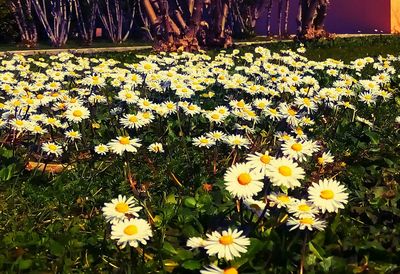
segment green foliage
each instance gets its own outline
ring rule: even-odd
[[[8,6],[7,5],[7,1],[9,0],[0,0],[0,41],[4,43],[5,42],[14,42],[17,38],[19,34],[18,33],[18,29],[13,16],[10,11]]]

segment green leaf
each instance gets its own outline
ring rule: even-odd
[[[8,159],[12,158],[13,154],[13,151],[11,150],[9,150],[5,148],[0,148],[0,155],[5,158]]]
[[[317,244],[313,244],[312,242],[309,242],[309,247],[310,251],[319,259],[321,260],[325,259],[323,257],[324,253],[321,247],[320,248]],[[322,256],[321,254],[322,253]]]
[[[56,256],[60,256],[63,255],[65,248],[63,245],[56,241],[52,240],[51,239],[49,249],[50,253]]]
[[[369,137],[373,144],[379,144],[380,139],[380,135],[378,133],[370,131],[366,131],[365,134]]]
[[[202,265],[199,261],[195,260],[188,260],[184,262],[183,261],[182,267],[189,270],[196,270],[201,268],[202,266]]]
[[[177,255],[180,260],[185,260],[192,259],[193,257],[193,253],[191,251],[183,249],[178,249],[177,251]]]
[[[177,252],[175,248],[168,242],[164,242],[163,246],[163,250],[167,251],[168,253],[177,254]]]
[[[177,204],[177,202],[174,194],[172,193],[166,197],[166,203],[169,204]]]
[[[21,270],[25,270],[30,268],[32,264],[32,260],[28,259],[21,259],[18,263],[18,268]]]
[[[196,206],[196,200],[192,197],[187,197],[186,199],[185,197],[184,204],[185,206],[191,208],[195,208]]]

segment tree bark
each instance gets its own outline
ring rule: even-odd
[[[16,21],[21,37],[21,41],[25,46],[30,47],[35,47],[37,43],[37,39],[38,39],[36,26],[32,17],[32,4],[30,0],[11,0],[7,3]]]
[[[99,0],[98,9],[98,13],[101,20],[107,32],[111,39],[115,43],[120,43],[124,42],[128,38],[131,31],[133,27],[136,6],[136,2],[133,2],[121,0]],[[148,2],[149,6],[151,4]]]
[[[68,38],[69,31],[71,19],[72,8],[72,4],[71,0],[50,0],[48,5],[44,2],[41,3],[37,0],[32,0],[32,3],[35,9],[36,14],[43,26],[53,46],[59,47],[63,46],[66,42]],[[48,18],[47,13],[47,9],[49,9],[51,18]],[[49,22],[52,18],[52,23]]]
[[[298,26],[298,38],[301,40],[306,40],[317,39],[323,37],[333,37],[325,31],[324,26],[324,21],[326,17],[327,13],[327,9],[329,4],[329,0],[300,0],[299,5],[299,11],[297,20]]]

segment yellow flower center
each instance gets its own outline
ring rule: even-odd
[[[133,225],[128,225],[124,230],[124,232],[125,234],[130,236],[138,233],[138,229],[137,226]]]
[[[302,204],[298,206],[298,210],[305,212],[306,212],[310,211],[311,207],[306,204]]]
[[[125,202],[121,202],[119,203],[115,206],[115,210],[120,213],[124,213],[128,212],[129,208],[128,204],[125,203]]]
[[[238,272],[235,268],[231,267],[232,268],[228,268],[224,270],[224,274],[238,274]]]
[[[133,96],[131,93],[126,93],[125,96],[126,99],[130,99],[134,97]]]
[[[240,185],[248,185],[251,181],[252,179],[249,173],[241,173],[238,177],[237,179]]]
[[[297,134],[299,135],[303,134],[303,130],[301,128],[297,128],[296,131]]]
[[[204,144],[208,144],[209,142],[209,140],[207,139],[200,139],[200,143]]]
[[[321,165],[325,162],[323,157],[318,157],[317,161],[319,162],[317,163]]]
[[[21,120],[16,120],[15,124],[19,126],[21,126],[25,123]]]
[[[289,109],[288,112],[289,115],[291,116],[295,116],[297,112],[294,110],[293,109]]]
[[[262,155],[260,158],[260,161],[264,164],[268,164],[270,161],[270,156],[266,155]]]
[[[144,66],[144,69],[149,70],[152,68],[152,65],[148,63],[144,64],[143,68]]]
[[[144,101],[143,104],[145,106],[149,106],[150,104],[150,102],[146,101]]]
[[[243,108],[245,105],[244,101],[242,100],[238,102],[237,105],[239,108]]]
[[[138,122],[138,118],[136,116],[132,116],[128,119],[130,123],[131,122],[134,123]]]
[[[48,118],[47,122],[50,124],[52,124],[56,123],[56,119],[54,118]]]
[[[323,199],[329,200],[334,198],[334,192],[331,190],[328,189],[326,190],[321,191],[320,196]]]
[[[52,151],[56,151],[57,150],[57,146],[53,144],[49,144],[48,147],[49,150]]]
[[[367,95],[366,94],[364,98],[367,100],[371,100],[372,98],[372,96],[368,94]]]
[[[188,106],[188,109],[192,111],[196,109],[197,108],[193,105],[189,105],[191,106]]]
[[[282,175],[288,177],[286,176],[290,176],[292,175],[292,171],[290,167],[286,166],[280,166],[278,169],[279,173]]]
[[[230,235],[223,235],[225,236],[221,236],[220,240],[219,238],[219,243],[223,245],[229,245],[233,243],[234,241],[233,237]]]
[[[292,145],[291,148],[292,150],[293,148],[293,150],[298,152],[302,150],[302,145],[300,143],[296,143]]]
[[[311,218],[303,218],[298,221],[302,224],[308,225],[312,225],[314,222],[315,221]]]
[[[278,200],[284,203],[288,203],[290,202],[290,198],[286,195],[281,195],[277,197]]]
[[[271,108],[269,109],[270,113],[275,114],[277,114],[277,110],[273,108]]]
[[[212,116],[211,114],[211,118],[216,120],[219,119],[220,116],[216,113],[215,112]]]
[[[120,137],[119,139],[119,143],[123,145],[127,145],[131,143],[130,142],[129,137]]]
[[[74,111],[73,111],[72,115],[75,117],[82,117],[83,113],[81,110],[76,110]]]
[[[310,99],[306,98],[303,99],[304,105],[309,106],[310,106],[311,102]]]

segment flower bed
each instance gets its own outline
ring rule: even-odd
[[[310,61],[302,55],[304,48],[275,53],[258,46],[253,52],[222,52],[212,58],[205,54],[167,54],[140,56],[137,64],[123,63],[110,59],[85,58],[66,53],[46,58],[26,58],[16,55],[2,58],[0,65],[2,165],[0,173],[3,188],[8,184],[56,185],[70,202],[55,203],[55,209],[67,210],[47,219],[39,217],[46,209],[36,211],[39,222],[32,227],[36,234],[30,245],[24,244],[33,232],[18,234],[18,227],[6,226],[2,246],[5,251],[0,260],[0,268],[26,270],[84,269],[94,271],[125,271],[193,273],[253,273],[307,271],[362,271],[371,268],[377,271],[395,269],[397,260],[391,254],[400,248],[392,241],[398,234],[397,184],[399,121],[398,72],[399,56],[357,59],[348,64],[331,59],[321,62]],[[43,239],[43,226],[52,223],[54,233],[69,235],[72,226],[76,238],[63,240],[55,236]],[[386,232],[375,240],[372,227],[381,227],[393,234],[388,240]],[[9,215],[11,202],[6,202],[3,211]],[[370,257],[385,262],[369,264]],[[37,258],[30,252],[39,248]],[[22,202],[29,208],[30,200]]]

